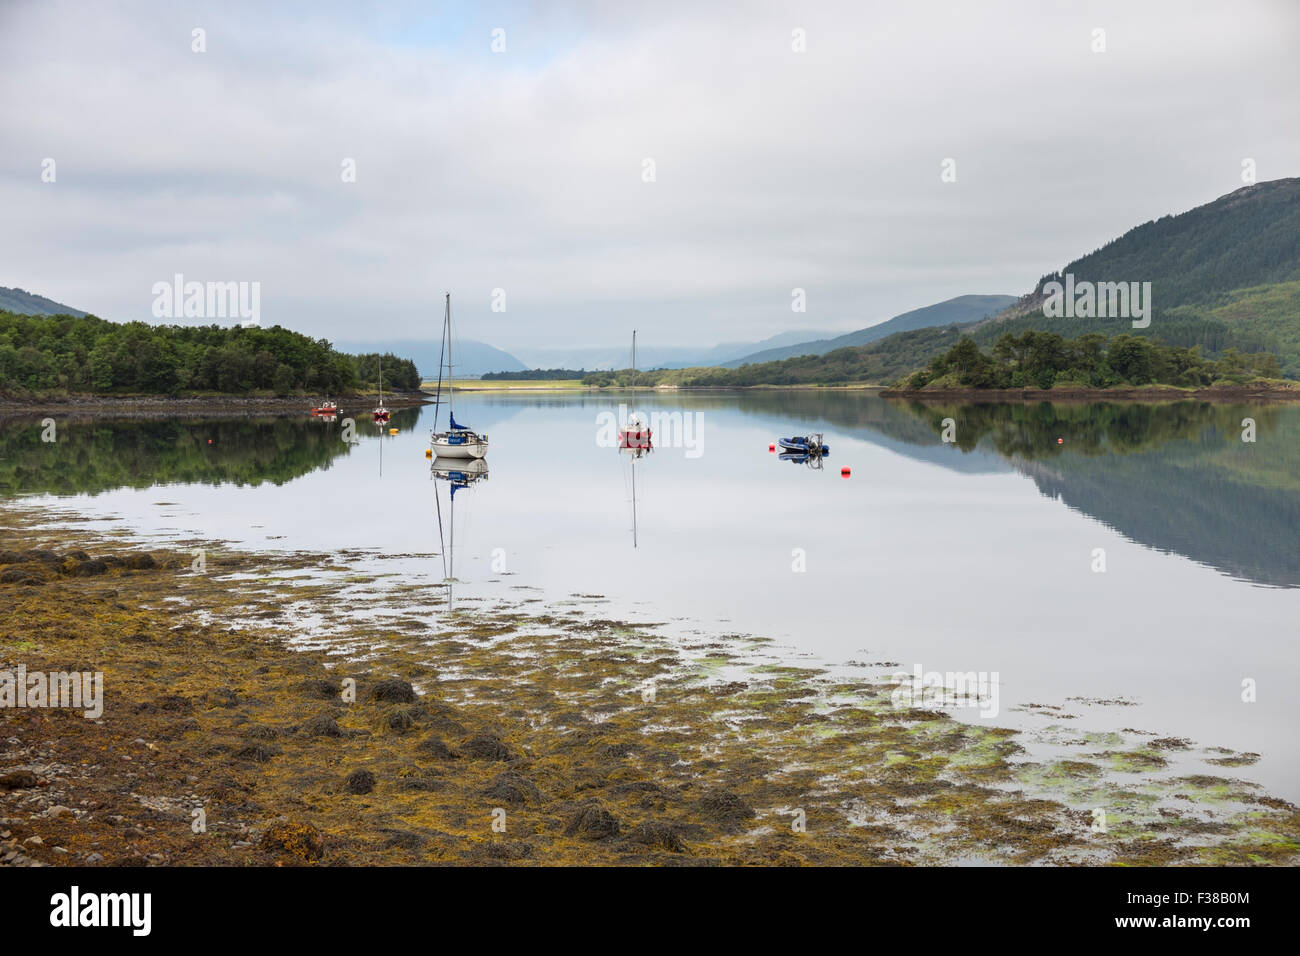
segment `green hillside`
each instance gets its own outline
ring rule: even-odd
[[[1068,263],[1060,272],[1044,276],[1028,300],[1035,307],[1041,302],[1043,285],[1070,272],[1077,281],[1151,281],[1156,310],[1197,303],[1208,303],[1228,291],[1300,279],[1300,177],[1252,184],[1182,214],[1169,215],[1136,227],[1097,250]]]
[[[1003,333],[1019,334],[1029,330],[1052,331],[1070,339],[1088,333],[1143,335],[1183,349],[1197,347],[1208,357],[1220,357],[1232,348],[1240,352],[1273,351],[1287,377],[1300,377],[1300,179],[1292,178],[1249,185],[1200,207],[1137,226],[1119,238],[1041,278],[1034,290],[1002,313],[975,327],[971,334],[981,346],[991,346]],[[1127,317],[1048,317],[1043,314],[1045,284],[1062,281],[1067,274],[1077,282],[1151,282],[1151,325],[1135,330]]]

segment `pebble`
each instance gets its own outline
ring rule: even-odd
[[[39,836],[33,836],[26,839],[23,843],[27,844],[39,846],[43,845],[43,839]]]
[[[69,851],[65,848],[60,846],[56,846],[52,848],[54,853],[59,854],[66,855]]]
[[[95,852],[85,858],[85,862],[88,864],[92,864],[102,862],[104,858],[101,853]]]
[[[62,805],[55,805],[48,808],[45,812],[45,816],[52,818],[57,818],[66,815],[70,815],[74,813],[70,808]]]

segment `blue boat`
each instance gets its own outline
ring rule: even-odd
[[[778,440],[779,445],[788,453],[800,455],[807,455],[813,457],[824,457],[829,455],[829,446],[823,443],[823,436],[819,434],[813,434],[806,436],[799,436],[788,438],[782,438]]]

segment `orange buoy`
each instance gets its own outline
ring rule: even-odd
[[[208,442],[206,442],[210,445],[213,444],[213,440],[212,439],[208,439]]]
[[[841,475],[844,479],[850,477],[851,471],[848,466],[841,467]]]
[[[425,454],[427,459],[432,458],[432,450],[427,448]]]

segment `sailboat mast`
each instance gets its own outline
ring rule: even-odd
[[[632,345],[632,365],[633,381],[635,381],[636,369],[636,329],[633,330]]]
[[[446,292],[445,297],[446,304],[445,313],[445,333],[447,341],[448,373],[448,395],[449,413],[454,413],[454,404],[453,400],[454,390],[453,386],[454,376],[452,369],[452,357],[450,319],[450,294]]]

